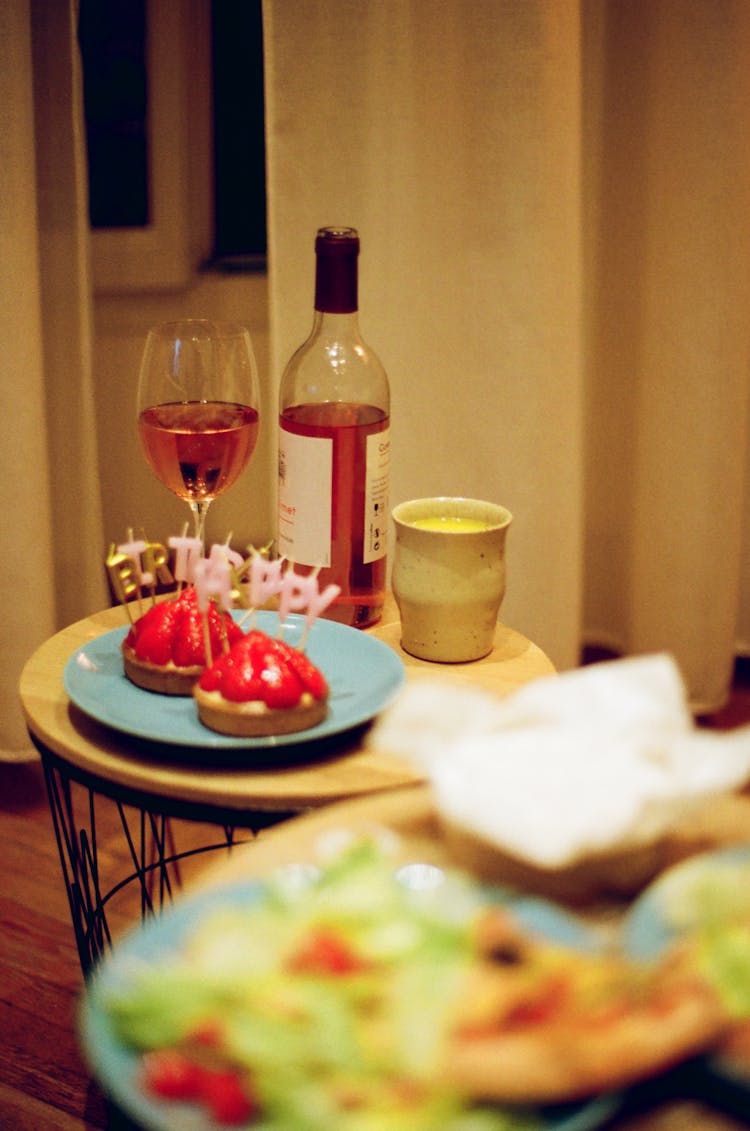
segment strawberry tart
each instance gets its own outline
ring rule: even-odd
[[[327,713],[329,689],[324,676],[303,652],[278,638],[273,638],[254,628],[204,671],[193,690],[201,722],[210,729],[233,736],[249,737],[288,734],[312,727],[324,719]]]
[[[176,597],[152,606],[132,625],[123,642],[122,649],[125,673],[130,680],[143,689],[167,695],[191,696],[194,684],[207,665],[205,638],[208,631],[211,657],[218,656],[245,635],[229,613],[220,611],[214,602],[210,602],[207,613],[200,613],[195,589],[189,585]]]

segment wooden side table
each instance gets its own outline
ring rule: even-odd
[[[113,893],[134,880],[140,885],[144,915],[154,912],[171,894],[180,874],[170,835],[170,819],[179,818],[216,826],[218,839],[203,850],[231,845],[238,829],[254,833],[289,816],[335,802],[417,784],[421,777],[412,767],[394,757],[363,747],[363,728],[293,750],[297,760],[262,766],[254,750],[249,758],[215,764],[211,750],[182,752],[177,748],[137,739],[97,723],[71,704],[63,686],[63,670],[74,651],[93,638],[127,622],[124,610],[115,606],[73,624],[46,641],[27,662],[20,680],[21,701],[32,741],[40,752],[82,968],[86,972],[111,939],[106,906]],[[532,679],[555,671],[550,661],[538,647],[513,630],[498,624],[495,651],[474,664],[436,665],[411,658],[399,648],[400,629],[395,604],[389,600],[380,624],[368,631],[391,646],[403,658],[409,677],[424,669],[441,678],[459,678],[502,695]],[[104,801],[118,807],[134,870],[103,892],[96,829],[97,807]]]

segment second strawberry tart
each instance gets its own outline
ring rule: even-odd
[[[210,729],[233,736],[250,737],[289,734],[309,728],[322,721],[327,715],[329,690],[324,676],[304,653],[278,638],[273,638],[258,630],[252,630],[207,669],[193,689],[201,722]]]

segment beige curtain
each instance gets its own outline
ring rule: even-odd
[[[561,669],[578,663],[582,642],[596,642],[629,653],[669,649],[681,664],[696,711],[719,707],[727,692],[735,650],[750,646],[748,374],[750,305],[750,10],[744,0],[382,0],[265,0],[271,345],[273,374],[310,328],[314,232],[321,223],[348,223],[361,231],[361,329],[389,368],[393,397],[393,502],[421,494],[451,493],[485,495],[509,506],[516,516],[509,538],[509,587],[502,618],[540,644]]]
[[[750,444],[748,440],[748,334],[750,303],[750,6],[743,0],[384,0],[266,0],[271,347],[273,376],[311,325],[313,234],[321,223],[352,222],[362,232],[362,327],[389,368],[393,388],[394,500],[434,491],[486,495],[508,504],[516,516],[510,539],[510,583],[503,619],[538,642],[561,668],[573,666],[587,639],[633,653],[668,648],[681,662],[696,710],[717,707],[725,696],[735,651],[750,651]],[[30,750],[16,695],[23,662],[48,634],[106,603],[93,390],[84,154],[75,1],[12,0],[0,6],[0,305],[3,516],[0,532],[0,758],[26,758]]]
[[[4,486],[0,549],[0,760],[19,760],[32,753],[18,701],[17,686],[22,667],[35,648],[58,628],[101,607],[106,600],[92,392],[90,302],[88,278],[87,205],[75,4],[13,1],[0,5],[0,278],[0,340],[3,358],[0,397],[3,442],[0,446],[0,479]]]

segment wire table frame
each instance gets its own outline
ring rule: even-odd
[[[31,735],[42,758],[45,783],[82,973],[87,977],[101,956],[112,947],[112,931],[107,914],[113,898],[133,884],[138,888],[142,921],[159,913],[182,887],[182,862],[200,854],[232,849],[236,844],[251,840],[263,829],[295,815],[295,812],[262,812],[222,809],[145,794],[101,779],[75,768],[49,751]],[[104,805],[114,806],[126,846],[129,869],[114,882],[104,879],[97,825]],[[174,832],[174,820],[211,824],[217,838],[180,852],[177,847]]]

